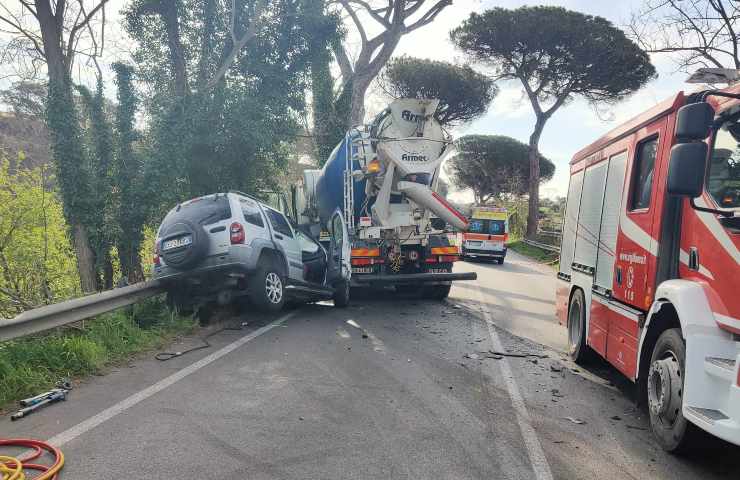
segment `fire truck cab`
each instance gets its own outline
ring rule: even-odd
[[[472,208],[472,214],[469,220],[467,229],[462,235],[462,245],[461,254],[464,259],[479,258],[491,258],[503,265],[507,250],[506,243],[508,239],[508,214],[506,208],[477,206]]]
[[[740,210],[740,84],[726,89],[678,94],[615,129],[576,154],[570,164],[570,175],[557,284],[557,314],[561,324],[567,325],[570,356],[579,363],[598,354],[639,385],[647,398],[652,430],[661,446],[668,451],[682,451],[696,442],[698,428],[740,446]]]

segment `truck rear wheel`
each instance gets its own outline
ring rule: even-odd
[[[448,297],[451,289],[451,284],[446,285],[434,285],[425,287],[423,291],[423,297],[428,299],[439,300],[443,300]]]
[[[573,294],[570,301],[568,312],[568,340],[569,354],[572,360],[578,364],[584,364],[593,356],[593,352],[587,344],[586,333],[585,299],[582,291],[578,289]]]
[[[652,352],[647,381],[647,394],[651,428],[660,446],[668,452],[681,453],[695,448],[698,439],[702,433],[697,427],[686,420],[682,413],[686,347],[679,328],[673,328],[663,332],[658,339]]]

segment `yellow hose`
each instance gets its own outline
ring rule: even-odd
[[[27,480],[24,470],[36,470],[42,473],[28,480],[55,480],[59,472],[63,467],[65,459],[63,454],[59,449],[41,441],[21,439],[0,439],[0,446],[7,446],[24,447],[36,449],[36,453],[24,459],[25,465],[17,458],[9,456],[0,455],[0,480]],[[54,464],[50,466],[36,463],[34,460],[40,456],[43,451],[50,453],[55,457]]]
[[[23,472],[23,468],[21,462],[17,458],[6,456],[0,456],[0,470],[1,480],[25,480],[25,476]],[[8,465],[14,465],[13,467],[9,467]]]

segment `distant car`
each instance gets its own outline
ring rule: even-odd
[[[202,196],[179,204],[168,213],[160,225],[155,242],[154,277],[164,284],[168,294],[168,302],[178,310],[189,311],[212,302],[226,304],[236,297],[247,295],[255,305],[264,311],[279,311],[287,301],[313,301],[333,299],[335,306],[344,307],[349,304],[350,250],[347,228],[338,210],[328,226],[329,236],[323,244],[313,237],[310,232],[299,229],[281,212],[251,196],[235,192]]]

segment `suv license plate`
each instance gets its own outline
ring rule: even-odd
[[[182,237],[165,241],[162,245],[162,250],[168,250],[189,245],[192,243],[192,236],[189,235]]]
[[[373,268],[371,267],[353,267],[352,269],[352,273],[363,274],[369,274],[373,273]]]

